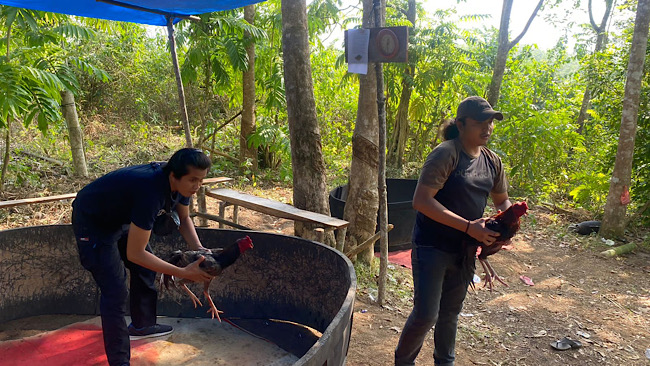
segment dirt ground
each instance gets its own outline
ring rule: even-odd
[[[493,292],[479,286],[468,294],[459,321],[457,343],[457,365],[650,365],[645,353],[650,344],[650,253],[644,248],[619,258],[603,258],[598,253],[608,248],[597,236],[581,236],[567,231],[567,225],[577,219],[559,215],[539,207],[533,207],[523,223],[520,233],[513,239],[514,249],[491,256],[489,261],[510,287],[497,284]],[[401,266],[389,265],[387,301],[380,307],[373,300],[377,297],[376,286],[371,284],[373,275],[360,275],[355,306],[353,327],[347,365],[391,365],[399,335],[412,306],[412,282],[410,270]],[[0,229],[19,226],[64,223],[70,222],[69,203],[55,203],[16,207],[0,214]],[[258,230],[293,234],[293,224],[288,221],[241,209],[239,215],[239,223]],[[291,192],[287,189],[257,189],[249,192],[285,202],[291,202]],[[419,365],[433,365],[433,332],[430,332],[417,360]],[[559,351],[552,349],[549,343],[567,336],[582,343],[582,348]],[[627,242],[648,243],[648,230],[641,230],[626,236]],[[208,211],[217,213],[216,202],[208,198]],[[534,286],[525,285],[519,276],[526,276],[534,282]]]

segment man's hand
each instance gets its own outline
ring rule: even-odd
[[[180,277],[184,278],[191,281],[198,282],[204,282],[212,280],[214,278],[205,272],[199,267],[200,263],[204,261],[205,257],[201,256],[199,259],[183,268],[183,273]]]
[[[212,251],[210,249],[206,248],[199,244],[197,249],[195,250],[206,254],[212,254]]]
[[[498,236],[500,236],[500,233],[490,230],[485,227],[486,218],[480,218],[469,222],[469,228],[468,226],[467,234],[478,241],[488,246],[492,245],[496,241]]]

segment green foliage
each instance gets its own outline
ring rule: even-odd
[[[174,134],[167,126],[179,126],[178,96],[165,32],[128,23],[82,19],[3,6],[0,11],[4,47],[8,43],[10,53],[0,55],[0,128],[10,118],[21,121],[30,130],[38,127],[44,131],[38,146],[63,155],[57,143],[66,136],[61,121],[59,92],[64,88],[75,92],[88,137],[85,142],[91,169],[158,159],[182,144],[182,134]],[[497,108],[505,113],[505,120],[497,123],[489,146],[503,158],[511,188],[511,195],[587,208],[597,216],[604,204],[617,149],[633,17],[618,7],[620,33],[609,33],[607,47],[593,55],[594,34],[587,25],[576,37],[577,44],[572,54],[567,52],[567,38],[561,39],[555,48],[544,52],[533,46],[520,46],[511,51]],[[178,53],[192,130],[205,147],[237,158],[239,143],[238,119],[225,124],[242,109],[242,73],[250,66],[245,47],[255,41],[256,115],[258,130],[247,141],[259,151],[262,169],[253,179],[252,185],[261,179],[291,182],[291,169],[282,52],[281,0],[269,0],[256,6],[255,25],[245,22],[242,10],[204,14],[198,23],[182,22],[177,25]],[[410,134],[406,148],[406,162],[400,171],[389,171],[390,176],[416,177],[426,154],[440,141],[438,127],[445,119],[453,118],[459,102],[468,95],[485,95],[496,56],[498,30],[493,28],[467,29],[466,24],[479,26],[486,16],[480,14],[458,17],[453,8],[426,13],[418,3],[416,23],[409,31],[409,64],[384,64],[387,122],[390,137],[403,88],[412,88],[409,110]],[[361,24],[359,7],[343,7],[341,0],[317,0],[309,2],[308,13],[313,85],[322,145],[329,182],[345,183],[350,173],[351,142],[357,116],[358,77],[347,73],[340,45],[328,44],[329,34]],[[650,63],[646,62],[633,165],[630,212],[638,209],[650,198]],[[387,3],[386,23],[390,25],[411,25],[405,17],[406,0]],[[593,95],[587,120],[580,134],[575,122],[586,87]],[[213,174],[239,172],[238,162],[214,156]],[[17,164],[9,169],[16,183],[32,184],[28,170]],[[133,153],[123,154],[115,146],[133,146]],[[151,139],[160,140],[158,148],[152,148]]]
[[[286,158],[290,156],[290,142],[288,137],[289,133],[287,127],[278,126],[271,123],[265,123],[258,126],[255,132],[249,136],[247,142],[249,146],[259,150],[263,157],[262,161],[264,166],[273,169],[278,169],[283,159],[290,160]]]
[[[66,16],[3,6],[0,9],[0,17],[3,21],[6,36],[4,40],[7,51],[0,66],[0,94],[2,101],[0,108],[0,126],[4,126],[7,118],[21,119],[26,127],[36,119],[40,131],[45,131],[49,124],[59,121],[62,117],[59,108],[61,89],[78,90],[78,82],[68,63],[67,45],[77,41],[91,39],[94,35],[93,31],[74,23]],[[101,70],[82,60],[72,58],[73,64],[86,66],[82,70],[106,81],[106,77]]]

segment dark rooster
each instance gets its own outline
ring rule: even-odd
[[[485,275],[485,282],[484,287],[488,286],[491,291],[493,287],[493,280],[497,280],[507,287],[508,285],[499,277],[490,264],[487,257],[500,251],[517,232],[520,226],[520,217],[527,213],[528,207],[526,202],[517,202],[504,211],[498,213],[490,217],[485,223],[485,227],[500,234],[492,245],[488,246],[473,239],[464,242],[467,255],[464,259],[463,270],[463,277],[474,287],[472,279],[475,271],[475,264],[474,257],[478,254],[478,259],[484,269]]]
[[[253,248],[253,244],[251,238],[247,236],[239,239],[235,243],[225,248],[216,248],[203,251],[174,251],[168,260],[168,262],[179,267],[184,267],[204,256],[205,260],[200,263],[199,267],[212,276],[217,276],[221,274],[224,269],[232,264],[244,253],[248,250]],[[195,294],[185,285],[190,281],[163,274],[161,278],[162,285],[167,289],[171,286],[178,289],[179,285],[191,298],[195,308],[203,305]],[[208,292],[211,281],[206,281],[204,284],[204,289],[203,293],[210,307],[208,311],[212,314],[212,320],[216,316],[220,322],[219,311],[216,307]]]

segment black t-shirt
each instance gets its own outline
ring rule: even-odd
[[[439,190],[434,198],[449,210],[466,219],[473,220],[482,217],[487,201],[487,197],[491,192],[502,193],[507,191],[507,184],[501,160],[497,155],[486,147],[481,147],[479,156],[472,156],[465,152],[459,139],[445,141],[436,147],[428,156],[423,166],[418,183]],[[458,230],[440,223],[417,211],[413,237],[413,243],[424,246],[432,246],[447,252],[458,252],[462,249],[459,244],[465,234]]]
[[[122,168],[107,174],[92,182],[79,191],[73,203],[74,215],[78,221],[107,233],[115,233],[121,231],[124,225],[132,223],[145,230],[151,230],[156,217],[166,206],[166,202],[175,200],[172,194],[168,175],[163,172],[161,163],[151,163],[150,164],[140,165]],[[189,205],[189,198],[181,196],[176,193],[181,199],[176,198],[180,204]]]

